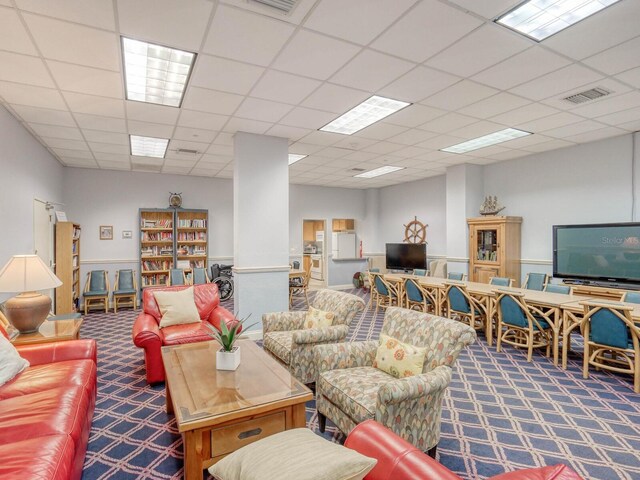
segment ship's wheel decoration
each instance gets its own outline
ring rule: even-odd
[[[426,229],[427,225],[417,220],[417,217],[414,217],[414,220],[405,225],[405,237],[404,241],[408,243],[419,244],[426,243]]]

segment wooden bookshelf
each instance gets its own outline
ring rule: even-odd
[[[208,210],[176,210],[176,265],[180,265],[183,262],[189,261],[189,267],[185,269],[189,278],[191,268],[207,268],[208,252],[207,248],[208,242]]]
[[[56,265],[55,270],[56,276],[62,281],[62,285],[55,290],[55,313],[59,315],[76,312],[78,308],[81,289],[80,268],[80,245],[81,229],[80,225],[72,222],[58,222],[55,227],[55,261]]]

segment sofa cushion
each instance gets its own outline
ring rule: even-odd
[[[166,327],[160,330],[160,334],[162,337],[162,345],[173,345],[213,340],[213,337],[209,333],[210,331],[202,321],[197,323],[193,323]]]
[[[325,371],[319,377],[320,384],[317,388],[327,399],[338,407],[350,417],[356,424],[365,420],[375,418],[377,395],[380,385],[396,379],[394,377],[374,367],[358,367],[354,368]]]
[[[305,317],[304,326],[305,329],[311,329],[328,327],[332,325],[335,315],[333,312],[329,312],[314,308],[315,307],[310,306],[308,311]]]
[[[0,442],[0,478],[59,480],[72,478],[75,449],[74,441],[67,435],[60,434],[44,436],[8,443]]]
[[[211,467],[209,471],[216,480],[260,480],[269,479],[290,480],[361,480],[376,465],[376,460],[326,440],[305,428],[299,428],[278,433],[248,445],[230,454]]]
[[[4,335],[0,335],[0,386],[1,386],[15,378],[17,375],[29,366],[29,362],[21,357],[15,348]]]
[[[419,347],[399,341],[381,333],[379,344],[373,366],[397,378],[402,378],[419,374],[422,372],[424,361],[426,354],[426,348]]]
[[[263,342],[264,348],[276,356],[284,363],[289,366],[291,359],[292,337],[294,331],[274,331],[263,334]]]
[[[170,326],[194,323],[199,323],[201,320],[195,304],[193,286],[180,291],[158,291],[154,292],[154,296],[159,307],[162,315],[159,326],[161,329]]]

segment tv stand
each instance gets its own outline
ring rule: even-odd
[[[582,295],[596,297],[616,301],[620,301],[625,292],[631,290],[640,290],[640,285],[634,284],[623,284],[602,282],[574,279],[564,279],[563,283],[572,286],[573,294],[578,295]]]

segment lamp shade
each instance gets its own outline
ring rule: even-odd
[[[57,287],[63,284],[60,280],[42,260],[38,255],[15,255],[9,261],[0,271],[0,292],[12,292],[18,293],[43,290]]]

